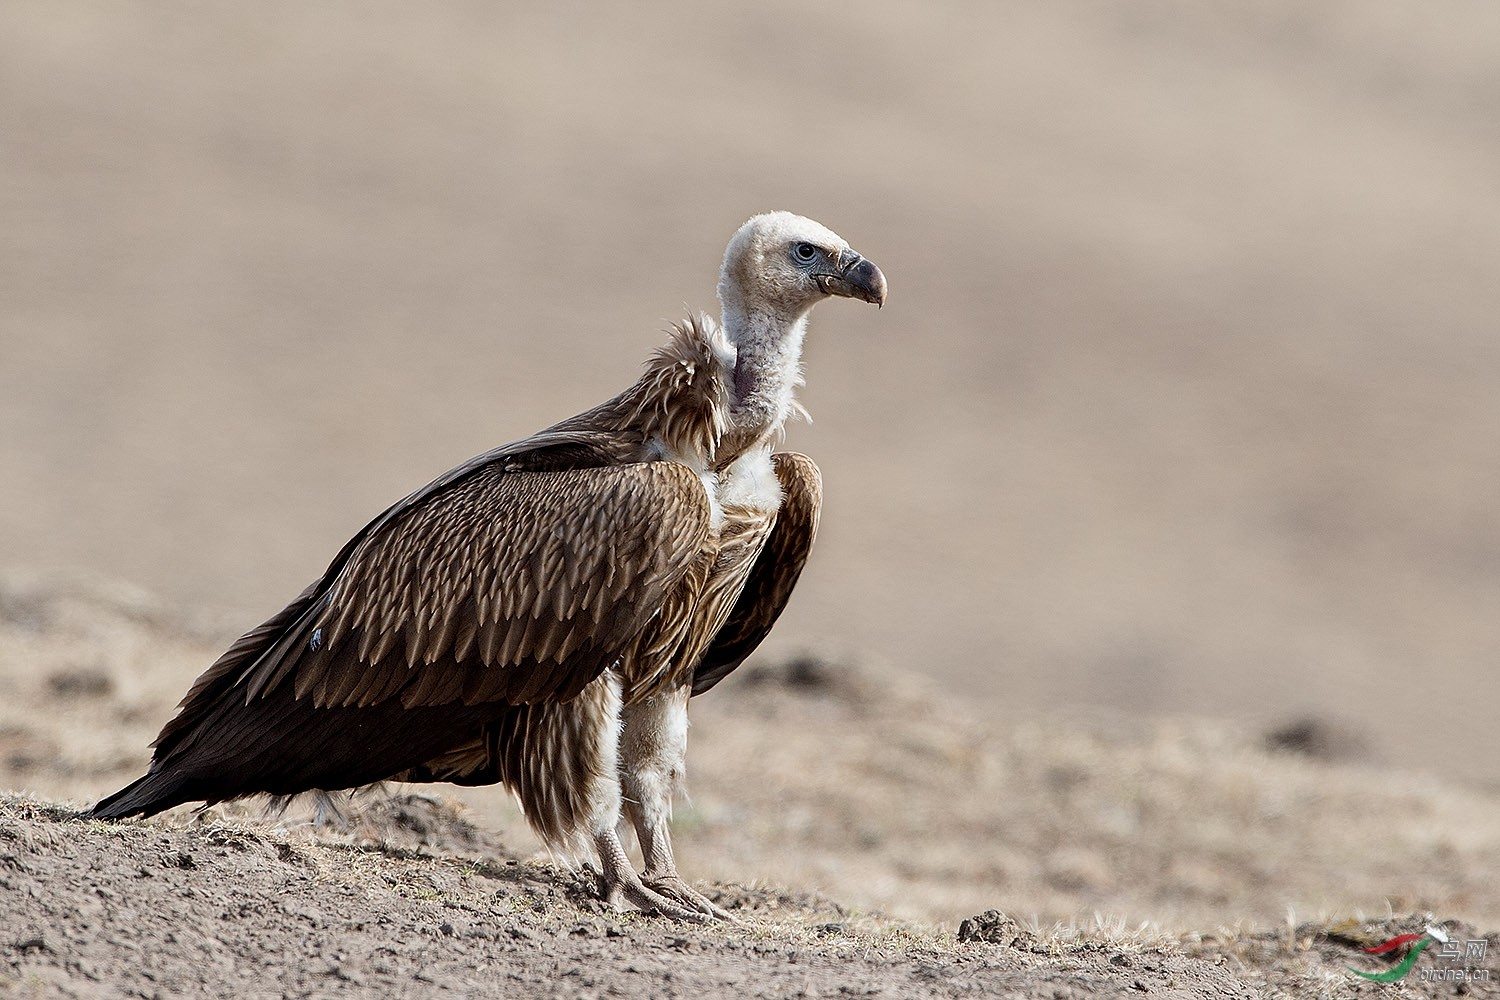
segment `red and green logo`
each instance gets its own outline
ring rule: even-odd
[[[1387,971],[1379,973],[1368,973],[1346,966],[1348,970],[1368,980],[1384,983],[1399,981],[1409,974],[1421,953],[1433,943],[1447,941],[1447,935],[1439,929],[1429,925],[1423,933],[1409,933],[1396,936],[1378,945],[1362,949],[1367,953],[1382,955],[1396,951],[1404,946],[1412,946],[1400,963]]]

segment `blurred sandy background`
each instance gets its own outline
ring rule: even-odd
[[[892,292],[883,312],[837,301],[814,314],[804,401],[817,419],[788,439],[823,466],[828,495],[821,546],[768,652],[815,651],[937,677],[1004,723],[1060,706],[1271,725],[1306,714],[1351,726],[1385,759],[1499,786],[1500,534],[1500,7],[1487,3],[908,3],[637,5],[8,3],[0,8],[0,565],[103,572],[248,628],[295,594],[370,515],[454,463],[588,406],[623,387],[683,307],[712,308],[718,260],[731,231],[753,212],[784,207],[823,220],[885,269]]]

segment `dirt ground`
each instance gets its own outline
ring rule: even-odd
[[[1500,659],[1500,337],[1495,233],[1500,232],[1500,5],[1397,3],[907,3],[694,5],[668,0],[612,8],[488,3],[159,4],[17,0],[0,11],[0,790],[0,916],[0,994],[245,994],[665,995],[735,988],[764,995],[884,994],[1428,995],[1409,983],[1375,987],[1343,969],[1382,967],[1357,947],[1433,921],[1473,941],[1500,927],[1500,747],[1494,667]],[[818,217],[881,265],[892,287],[884,310],[830,302],[813,315],[803,400],[817,419],[787,438],[821,464],[828,494],[818,546],[793,603],[759,657],[694,709],[691,798],[675,819],[684,870],[746,915],[746,928],[685,929],[592,911],[578,881],[545,863],[515,810],[493,789],[355,801],[351,830],[260,822],[253,807],[109,828],[69,812],[131,779],[188,682],[239,632],[281,607],[372,514],[455,463],[591,405],[624,386],[682,308],[710,308],[723,242],[748,215],[774,207]]]
[[[1295,927],[1268,934],[1224,933],[1181,943],[1162,935],[1108,928],[1030,930],[992,910],[965,922],[958,935],[860,915],[821,897],[759,886],[719,885],[712,894],[741,924],[706,929],[599,909],[585,881],[517,858],[442,805],[427,797],[388,798],[360,815],[353,834],[338,836],[209,820],[184,828],[88,823],[55,806],[0,795],[0,868],[12,905],[0,941],[0,996],[218,996],[244,998],[320,996],[623,997],[905,997],[1042,996],[1066,998],[1140,994],[1170,998],[1248,998],[1262,995],[1414,997],[1484,995],[1493,991],[1364,984],[1344,971],[1365,941],[1382,941],[1418,918]],[[1482,940],[1465,924],[1448,930],[1466,940]]]
[[[75,810],[141,773],[148,743],[193,675],[233,636],[131,587],[90,578],[0,576],[0,788],[18,789],[0,802],[0,996],[362,995],[577,996],[839,996],[1094,996],[1136,991],[1180,997],[1433,995],[1434,982],[1376,987],[1347,972],[1388,968],[1357,949],[1440,922],[1457,940],[1490,940],[1481,982],[1436,984],[1482,996],[1492,987],[1500,912],[1500,797],[1417,772],[1368,764],[1355,737],[1326,726],[1258,734],[1203,720],[1060,715],[1023,726],[994,723],[924,682],[811,656],[753,664],[695,705],[689,801],[673,823],[683,870],[744,921],[744,926],[683,926],[599,909],[585,879],[553,864],[498,789],[392,786],[343,801],[344,822],[316,827],[310,804],[272,819],[255,803],[174,812],[157,821],[111,825],[78,819]],[[1416,971],[1460,967],[1424,955]]]

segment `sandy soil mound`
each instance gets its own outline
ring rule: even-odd
[[[233,635],[216,621],[192,622],[139,590],[105,581],[0,575],[0,787],[29,790],[0,803],[0,951],[18,995],[391,995],[448,992],[480,996],[692,995],[732,988],[743,995],[1089,995],[1142,989],[1167,996],[1356,995],[1371,988],[1344,968],[1388,968],[1357,949],[1437,920],[1465,941],[1500,923],[1493,887],[1500,872],[1500,803],[1493,794],[1348,759],[1354,750],[1326,725],[1260,735],[1191,720],[1138,724],[1119,718],[1054,717],[1012,727],[990,723],[911,680],[813,656],[751,664],[696,707],[691,764],[695,794],[675,823],[683,867],[746,926],[690,928],[600,910],[584,878],[551,864],[499,790],[393,786],[339,799],[343,823],[313,827],[310,804],[269,819],[255,802],[117,825],[84,821],[58,798],[82,805],[140,773],[150,740],[192,678]],[[1427,954],[1412,975],[1446,966]],[[1439,984],[1483,992],[1486,981]]]
[[[260,831],[220,820],[181,829],[85,822],[58,808],[7,797],[0,801],[0,835],[10,940],[2,940],[13,990],[107,996],[423,995],[447,992],[478,996],[694,996],[967,995],[1048,985],[1059,996],[1086,996],[1139,982],[1172,997],[1249,995],[1224,971],[1161,948],[1087,943],[1037,953],[1008,947],[968,946],[872,920],[850,921],[841,909],[809,895],[791,896],[760,888],[723,887],[716,897],[747,922],[736,929],[686,927],[644,917],[601,912],[583,882],[493,848],[478,856],[446,843],[446,831],[426,825],[431,847],[409,848],[403,816],[443,811],[426,800],[406,798],[383,803],[384,816],[364,821],[391,831],[394,839],[325,840],[302,830]],[[470,829],[448,817],[461,845],[471,840]]]
[[[860,916],[817,896],[735,885],[717,887],[713,896],[744,922],[739,926],[696,927],[602,909],[586,881],[513,856],[436,799],[408,795],[379,800],[360,812],[350,835],[282,828],[267,830],[214,818],[185,828],[86,821],[65,808],[6,795],[0,798],[0,876],[6,902],[0,987],[12,995],[124,996],[306,996],[685,997],[731,995],[761,997],[1045,995],[1061,999],[1138,992],[1165,997],[1252,997],[1263,984],[1295,995],[1358,996],[1375,990],[1342,972],[1360,944],[1417,918],[1341,932],[1306,925],[1289,934],[1203,939],[1185,947],[1160,935],[1027,930],[994,910],[965,921],[957,936]],[[1473,928],[1458,926],[1454,934],[1475,939]]]

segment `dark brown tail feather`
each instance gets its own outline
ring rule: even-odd
[[[285,796],[318,789],[331,791],[371,784],[416,766],[481,735],[485,723],[503,712],[506,706],[454,704],[405,708],[398,702],[366,707],[318,708],[308,699],[296,699],[289,688],[283,688],[246,706],[236,689],[200,716],[168,754],[158,753],[146,775],[98,803],[89,815],[104,819],[153,814],[186,802],[213,803],[261,793]]]
[[[184,788],[184,782],[180,776],[164,772],[151,772],[97,803],[87,815],[92,819],[118,819],[134,816],[149,816],[185,802],[200,800],[204,797]]]

